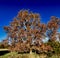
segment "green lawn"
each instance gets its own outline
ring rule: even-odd
[[[60,56],[54,55],[51,57],[45,57],[47,56],[42,54],[40,55],[34,53],[30,54],[29,53],[25,54],[19,54],[15,52],[11,52],[11,53],[6,54],[2,56],[0,56],[0,58],[60,58]]]

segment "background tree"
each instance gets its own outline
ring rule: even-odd
[[[54,16],[52,16],[50,21],[48,22],[47,27],[47,37],[48,35],[49,39],[55,41],[53,40],[57,40],[57,36],[56,38],[57,34],[58,36],[57,32],[59,28],[59,23],[60,23],[58,18],[57,18]]]

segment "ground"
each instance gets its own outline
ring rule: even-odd
[[[60,58],[60,56],[54,55],[51,57],[45,57],[47,56],[42,54],[40,55],[39,55],[35,53],[29,54],[30,53],[23,54],[19,54],[15,52],[10,52],[12,53],[8,53],[2,56],[0,56],[0,58]]]

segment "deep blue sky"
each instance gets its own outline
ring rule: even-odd
[[[12,20],[17,14],[19,10],[24,9],[31,9],[29,10],[40,14],[41,16],[41,20],[43,23],[47,23],[49,20],[51,15],[52,16],[56,16],[60,18],[60,1],[58,0],[0,0],[0,41],[6,38],[6,34],[7,35],[4,30],[3,27],[4,26],[8,25],[11,20],[12,22]]]

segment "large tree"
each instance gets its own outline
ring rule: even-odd
[[[20,51],[20,52],[24,51],[25,52],[33,50],[32,49],[40,51],[45,51],[52,50],[51,46],[49,44],[48,46],[43,43],[43,38],[44,40],[47,36],[50,40],[50,38],[54,40],[55,40],[55,36],[58,28],[59,28],[59,23],[60,23],[58,18],[54,17],[54,16],[50,18],[52,19],[48,22],[47,26],[46,24],[42,24],[40,21],[40,15],[36,13],[29,12],[28,10],[21,10],[18,14],[13,20],[10,24],[9,26],[5,26],[4,28],[8,34],[8,40],[10,44],[10,47],[12,51]]]

